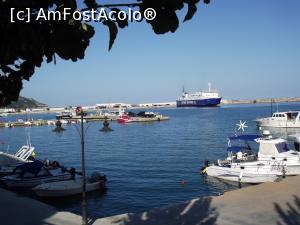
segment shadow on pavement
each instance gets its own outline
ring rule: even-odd
[[[216,224],[216,219],[217,221],[218,214],[215,208],[211,208],[211,204],[212,198],[208,197],[210,198],[205,198],[193,200],[190,202],[176,206],[171,207],[164,209],[156,209],[140,214],[129,214],[126,220],[121,224],[128,225],[166,225],[170,224],[175,225],[193,225],[197,224],[206,225],[211,225]],[[118,220],[113,222],[118,224],[122,221]]]
[[[299,197],[294,195],[294,204],[289,203],[286,203],[287,207],[287,209],[286,210],[276,203],[275,202],[274,206],[282,221],[278,221],[277,224],[280,225],[300,225],[300,199]]]

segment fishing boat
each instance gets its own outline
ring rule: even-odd
[[[126,113],[123,114],[117,118],[117,122],[120,123],[129,123],[133,122],[133,121],[130,116]]]
[[[260,118],[258,118],[254,121],[256,122],[258,127],[262,127],[262,128],[266,127],[281,128],[300,128],[300,111],[288,111],[286,112],[277,112],[272,114],[272,117]]]
[[[208,86],[209,86],[208,91],[202,91],[190,94],[186,92],[184,88],[183,87],[183,91],[182,96],[177,99],[176,103],[177,107],[211,107],[219,105],[221,103],[221,99],[222,99],[217,91],[211,89],[211,83],[209,83]]]
[[[77,177],[74,179],[54,182],[41,184],[33,188],[33,190],[37,196],[42,197],[61,197],[74,195],[81,194],[82,192],[82,181],[83,183],[82,177],[77,178]],[[106,176],[95,172],[91,175],[91,177],[86,179],[86,192],[96,191],[97,190],[101,191],[105,190],[106,186]]]
[[[70,179],[75,175],[68,171],[63,168],[48,169],[41,161],[35,160],[35,161],[27,163],[17,166],[14,170],[12,175],[9,175],[2,178],[1,179],[6,186],[10,188],[30,188],[38,185],[44,183],[66,180]]]

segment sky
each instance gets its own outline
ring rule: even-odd
[[[96,34],[92,39],[86,53],[85,59],[77,62],[58,60],[56,65],[44,63],[36,72],[29,82],[25,82],[21,95],[27,97],[31,97],[50,106],[89,105],[118,102],[131,103],[143,103],[175,101],[181,94],[182,86],[189,92],[207,89],[208,82],[212,83],[213,88],[217,89],[224,99],[245,99],[287,97],[300,96],[300,0],[295,0],[212,0],[209,5],[199,4],[197,13],[191,21],[181,24],[176,32],[163,35],[155,35],[150,25],[145,22],[139,23],[131,23],[128,28],[120,30],[112,50],[108,53],[108,41],[109,35],[106,27],[96,23]],[[182,22],[186,9],[178,14]]]

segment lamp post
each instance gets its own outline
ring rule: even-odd
[[[80,113],[81,117],[81,131],[80,135],[81,139],[81,154],[82,172],[82,225],[87,225],[87,206],[86,189],[86,181],[85,176],[86,178],[85,169],[85,162],[84,143],[85,145],[84,138],[84,133],[83,118],[84,114],[82,109]]]

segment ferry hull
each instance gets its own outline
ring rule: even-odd
[[[177,107],[213,107],[219,105],[221,102],[221,98],[210,98],[210,99],[192,100],[177,100],[176,103]]]

